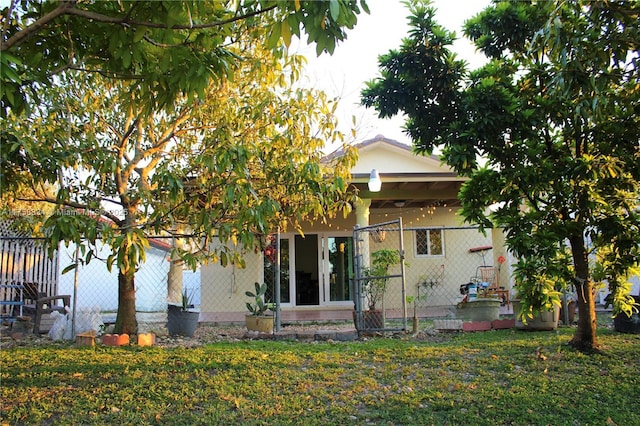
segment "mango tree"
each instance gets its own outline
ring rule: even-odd
[[[464,219],[485,228],[502,227],[506,233],[506,245],[519,258],[516,288],[527,312],[536,312],[559,303],[559,289],[568,284],[575,285],[580,321],[570,344],[585,351],[597,348],[594,292],[597,285],[606,281],[615,301],[615,312],[636,310],[629,295],[629,279],[640,258],[640,218],[639,213],[640,170],[639,127],[640,76],[638,71],[640,22],[638,2],[544,1],[498,1],[465,24],[465,33],[491,60],[479,69],[467,72],[465,63],[448,50],[455,35],[434,22],[434,10],[421,2],[412,2],[411,31],[400,47],[380,57],[381,77],[373,81],[363,90],[363,104],[376,108],[384,118],[402,111],[407,115],[406,129],[418,152],[429,153],[438,145],[443,145],[443,159],[459,173],[470,178],[460,194]],[[479,158],[486,158],[486,165],[479,166]]]
[[[180,229],[187,229],[191,248],[180,253],[190,267],[203,260],[243,264],[238,247],[256,248],[260,235],[271,232],[276,225],[297,227],[302,220],[327,217],[350,207],[346,176],[354,156],[348,155],[332,164],[321,164],[322,147],[343,137],[335,128],[332,103],[319,91],[293,88],[304,59],[288,54],[281,40],[283,28],[296,29],[296,18],[282,18],[303,12],[298,3],[273,3],[267,12],[240,14],[196,15],[204,2],[184,2],[195,6],[188,17],[178,14],[170,19],[181,21],[161,30],[151,26],[135,43],[142,43],[142,63],[127,66],[132,75],[111,74],[107,60],[99,72],[88,72],[95,58],[89,56],[85,65],[67,67],[46,85],[41,81],[22,93],[27,111],[7,104],[3,146],[3,179],[16,178],[36,192],[27,201],[49,201],[59,208],[47,221],[48,237],[54,245],[60,241],[93,242],[100,238],[113,249],[106,265],[118,270],[119,297],[116,332],[136,332],[134,278],[152,235],[170,235]],[[356,8],[356,2],[339,2],[339,11],[325,3],[311,4],[301,20],[310,19],[312,10],[327,32],[310,37],[317,40],[340,39],[340,17]],[[54,182],[59,186],[55,196],[38,191],[40,181]],[[160,76],[151,71],[150,58],[166,62],[167,71]],[[125,31],[138,19],[132,17],[139,6],[123,2],[131,7]],[[210,28],[201,23],[203,17],[227,22]],[[175,43],[179,52],[195,56],[188,60],[171,50]],[[82,254],[88,262],[96,253],[89,248]],[[163,43],[148,35],[160,30]],[[201,33],[184,29],[191,22]],[[220,2],[211,2],[208,6],[218,11]]]

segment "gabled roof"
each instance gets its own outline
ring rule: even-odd
[[[351,183],[357,188],[361,197],[372,199],[372,208],[390,207],[401,204],[408,207],[459,206],[457,196],[462,184],[466,179],[457,175],[450,167],[442,163],[437,156],[424,156],[416,154],[409,145],[378,135],[374,138],[362,142],[354,146],[358,151],[359,156],[356,164],[351,171]],[[372,169],[377,169],[383,182],[381,191],[376,193],[369,192],[367,185]],[[344,153],[341,149],[325,157],[328,159],[338,157]]]

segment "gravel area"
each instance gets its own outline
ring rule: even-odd
[[[200,324],[196,330],[194,337],[156,335],[156,346],[165,348],[180,347],[195,347],[218,342],[238,342],[246,340],[267,339],[294,340],[302,342],[333,341],[352,340],[356,339],[363,340],[383,336],[380,334],[358,337],[351,322],[342,323],[311,323],[287,324],[283,325],[281,332],[274,335],[270,334],[260,334],[247,331],[244,325],[222,325]],[[4,324],[0,329],[0,349],[6,349],[16,347],[33,347],[51,345],[58,345],[62,347],[73,345],[71,341],[54,341],[46,335],[36,335],[29,333],[15,332]],[[441,341],[450,338],[450,333],[439,333],[432,329],[425,329],[414,335],[403,333],[386,333],[384,337],[392,338],[437,341]],[[96,337],[96,343],[100,343],[100,337]],[[335,335],[345,337],[336,339]],[[135,338],[130,341],[135,342]]]

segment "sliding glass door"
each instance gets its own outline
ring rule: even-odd
[[[306,234],[304,237],[300,235],[287,235],[281,236],[280,269],[280,297],[282,305],[297,306],[320,306],[343,305],[351,303],[353,288],[353,240],[351,234],[339,236],[329,234]],[[268,292],[267,301],[273,302],[275,298],[275,268],[276,254],[274,249],[269,249],[265,251],[263,267],[264,279],[268,286]]]
[[[324,271],[323,278],[324,278],[325,300],[329,302],[348,302],[352,300],[353,259],[353,240],[351,236],[327,236],[323,238],[324,249],[323,252],[324,261],[322,263]]]

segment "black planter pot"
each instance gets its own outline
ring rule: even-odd
[[[384,328],[384,316],[382,310],[369,310],[361,312],[360,324],[358,324],[357,315],[356,311],[352,311],[355,326],[358,331],[375,330],[379,330]]]
[[[636,334],[640,334],[640,312],[633,313],[631,317],[627,316],[625,313],[621,312],[614,319],[614,329],[619,332]],[[633,296],[636,303],[640,303],[640,296]]]
[[[167,327],[170,335],[180,335],[192,338],[198,325],[199,316],[199,312],[189,311],[183,311],[180,306],[172,305],[168,305],[168,320]]]

